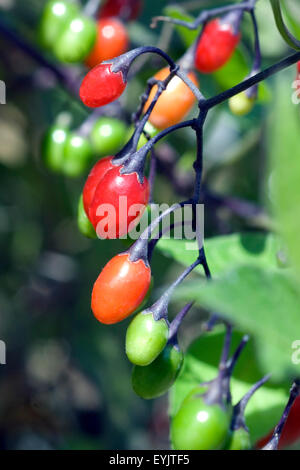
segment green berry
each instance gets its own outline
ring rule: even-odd
[[[151,138],[158,134],[159,131],[148,121],[145,126],[144,129],[144,130]],[[138,148],[139,149],[147,143],[149,141],[148,140],[143,133],[139,139]],[[134,132],[135,129],[134,126],[130,126],[130,127],[128,130],[127,136],[127,140],[129,140],[132,136]]]
[[[229,444],[226,448],[228,450],[247,450],[251,449],[251,444],[249,432],[245,429],[244,428],[240,428],[236,430],[235,430],[230,437]]]
[[[168,336],[168,327],[167,322],[163,319],[156,321],[151,313],[145,313],[141,312],[132,320],[127,330],[126,337],[126,353],[130,361],[134,364],[141,366],[146,366],[153,362],[164,348],[167,342]]]
[[[71,177],[77,177],[81,175],[86,169],[92,157],[92,150],[91,145],[88,139],[77,134],[73,133],[74,134],[70,134],[66,142],[64,150],[64,155],[63,172],[66,176]]]
[[[67,63],[77,63],[83,61],[92,49],[97,37],[97,30],[95,22],[91,19],[82,15],[78,15],[69,22],[58,37],[54,45],[53,51],[58,60]]]
[[[67,140],[69,136],[69,131],[65,126],[53,125],[48,131],[45,136],[43,140],[42,149],[42,157],[45,164],[49,169],[56,172],[60,172],[63,170],[64,156],[64,151]]]
[[[77,222],[79,231],[85,236],[93,239],[97,238],[97,236],[95,230],[93,226],[89,220],[84,209],[83,202],[83,198],[81,194],[78,205]]]
[[[231,414],[228,409],[223,408],[218,404],[206,404],[204,395],[199,395],[199,388],[189,394],[182,404],[179,410],[171,422],[171,427],[170,432],[172,445],[175,450],[214,450],[223,449],[228,437],[231,418]]]
[[[39,27],[39,40],[42,46],[46,48],[52,49],[65,26],[67,24],[77,15],[79,11],[77,5],[68,1],[58,0],[53,0],[48,2],[47,2],[43,12]]]
[[[229,99],[229,107],[232,113],[238,116],[243,116],[247,114],[253,109],[255,101],[255,99],[251,98],[249,98],[245,92],[242,92],[238,94]]]
[[[92,130],[91,135],[91,142],[95,153],[101,156],[113,155],[122,148],[125,142],[126,136],[126,127],[124,123],[118,119],[106,117],[101,117],[95,124]]]
[[[168,391],[175,381],[183,364],[183,353],[177,348],[171,345],[167,345],[165,348],[153,362],[147,366],[142,367],[140,366],[134,366],[132,373],[132,386],[137,395],[138,395],[145,399],[151,399],[162,395]]]

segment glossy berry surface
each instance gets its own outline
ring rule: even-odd
[[[172,420],[171,423],[170,433],[172,445],[175,450],[217,450],[223,448],[228,437],[231,418],[231,414],[226,410],[222,409],[220,405],[216,404],[212,405],[208,405],[200,394],[195,393],[189,395],[184,401],[179,410]]]
[[[126,318],[134,312],[142,302],[148,291],[151,280],[151,271],[149,267],[145,265],[144,260],[131,261],[128,253],[123,253],[112,258],[103,269],[96,281],[93,288],[91,305],[93,313],[98,320],[105,324],[114,324]]]
[[[58,38],[65,27],[74,17],[78,15],[79,11],[77,5],[68,1],[58,0],[53,0],[48,2],[47,2],[42,14],[41,20],[39,26],[39,39],[42,46],[46,48],[53,48]]]
[[[43,140],[42,149],[42,157],[45,164],[51,171],[59,172],[63,171],[64,156],[64,152],[65,146],[70,134],[69,130],[65,127],[57,125],[53,125],[48,131],[45,136]]]
[[[100,63],[114,58],[126,52],[129,42],[128,33],[123,23],[116,18],[106,18],[104,19],[100,19],[97,24],[97,38],[92,50],[85,61],[88,66],[92,68]]]
[[[145,399],[150,399],[158,397],[166,393],[175,381],[181,369],[183,362],[183,353],[173,346],[168,344],[164,349],[152,363],[147,366],[134,366],[132,373],[132,385],[136,394]]]
[[[92,145],[95,153],[101,156],[106,155],[113,155],[117,153],[121,148],[124,144],[126,139],[127,129],[124,123],[118,119],[114,118],[105,117],[101,117],[94,125],[90,136]]]
[[[77,218],[77,223],[80,233],[88,238],[94,239],[97,238],[96,232],[95,231],[85,212],[83,204],[83,198],[81,194],[78,205]]]
[[[245,92],[243,92],[236,95],[229,99],[229,107],[232,113],[236,115],[237,116],[243,116],[247,114],[253,109],[255,102],[254,98],[249,98]]]
[[[179,77],[175,76],[170,82],[167,87],[158,100],[149,118],[151,124],[158,129],[164,129],[181,121],[188,113],[192,108],[197,99],[189,88]],[[162,69],[153,77],[158,80],[164,80],[169,74],[169,68],[167,67]],[[146,110],[151,103],[157,91],[157,87],[155,85],[151,91],[149,98],[145,106],[144,111]],[[191,72],[187,75],[195,85],[198,86],[198,82],[195,73]]]
[[[99,14],[100,18],[117,17],[127,20],[132,20],[136,18],[139,14],[142,6],[142,0],[107,0],[101,8]]]
[[[90,143],[88,139],[79,135],[75,133],[71,133],[68,137],[65,144],[64,151],[63,172],[66,176],[71,177],[77,177],[81,175],[86,169],[92,157],[92,148]]]
[[[58,60],[67,63],[75,63],[83,61],[90,52],[95,43],[97,35],[96,23],[91,19],[82,15],[78,15],[71,20],[65,27],[61,33],[57,38],[53,47],[53,51]]]
[[[123,81],[123,76],[122,72],[116,72],[111,71],[111,64],[99,64],[88,72],[82,82],[80,89],[80,98],[85,105],[92,108],[103,106],[115,100],[121,96],[126,87],[126,82]]]
[[[240,33],[235,34],[232,25],[224,22],[218,18],[209,22],[204,28],[203,32],[196,49],[195,60],[195,65],[198,70],[203,73],[212,73],[219,69],[229,61],[240,39]]]
[[[247,432],[244,428],[240,428],[236,430],[235,430],[230,437],[229,445],[225,447],[228,450],[250,450],[251,448],[251,444],[249,432]]]
[[[99,238],[110,239],[119,238],[127,233],[135,227],[142,215],[145,209],[149,199],[149,184],[146,177],[140,183],[137,173],[123,174],[120,172],[123,167],[115,167],[107,172],[96,188],[93,199],[89,207],[89,217],[96,231]]]
[[[98,184],[102,179],[107,172],[115,166],[112,163],[113,156],[108,156],[108,157],[101,159],[94,165],[89,174],[83,189],[83,202],[85,211],[88,216],[89,213],[89,208],[92,201]]]
[[[169,329],[165,320],[163,319],[156,321],[151,313],[146,313],[140,312],[131,322],[126,333],[126,353],[129,360],[134,364],[141,366],[146,366],[155,360],[157,356],[161,353],[167,342]]]

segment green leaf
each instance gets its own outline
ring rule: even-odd
[[[282,37],[286,42],[289,46],[297,50],[300,50],[300,41],[296,39],[298,38],[293,37],[291,33],[286,26],[284,22],[281,10],[281,7],[280,0],[270,0],[273,11],[274,16],[277,27]]]
[[[189,391],[201,382],[210,380],[216,377],[218,365],[224,340],[224,332],[222,327],[197,339],[188,349],[185,355],[185,360],[183,369],[180,375],[170,393],[170,400],[169,413],[172,417],[178,410],[182,401]],[[288,386],[273,386],[269,382],[254,394],[246,408],[246,421],[249,428],[252,441],[254,443],[260,438],[266,435],[274,426],[278,421],[287,401],[288,395]],[[236,366],[231,383],[231,388],[233,403],[237,403],[240,399],[263,374],[259,368],[255,356],[255,349],[252,341],[250,341],[244,350]],[[233,336],[231,352],[237,347],[242,337],[242,333],[234,332]]]
[[[194,282],[186,283],[178,288],[174,298],[195,300],[197,304],[211,311],[216,311],[239,327],[243,331],[252,335],[256,345],[257,354],[262,370],[266,373],[272,372],[274,380],[288,379],[300,374],[300,365],[293,363],[292,358],[294,352],[293,343],[300,338],[300,316],[299,312],[300,302],[299,292],[289,272],[285,270],[277,271],[269,271],[256,267],[247,266],[235,269],[221,279],[210,282]]]
[[[269,157],[271,169],[273,170],[271,184],[272,197],[274,204],[274,211],[277,218],[278,226],[287,245],[291,263],[300,271],[300,246],[299,242],[300,224],[299,210],[300,204],[300,147],[299,142],[300,128],[299,105],[293,104],[292,99],[293,90],[290,86],[295,78],[294,70],[290,73],[281,73],[278,77],[276,81],[273,109],[269,130]]]
[[[300,35],[300,20],[299,22],[300,14],[300,6],[298,0],[292,2],[291,1],[287,4],[282,4],[282,9],[284,13],[287,20],[288,25],[293,29],[293,32],[299,39]]]
[[[172,18],[190,22],[194,22],[194,17],[185,12],[185,11],[182,7],[175,5],[171,5],[164,8],[163,14]],[[184,27],[176,25],[175,28],[178,32],[186,47],[189,47],[196,40],[199,33],[198,29],[194,30],[190,30]]]
[[[214,277],[218,277],[229,270],[242,265],[260,266],[269,269],[278,269],[276,254],[279,250],[279,243],[275,236],[257,232],[259,233],[240,233],[206,239],[204,244],[207,258],[208,264]],[[193,263],[197,255],[197,246],[196,242],[188,242],[185,240],[163,239],[158,244],[159,249],[167,256],[171,257],[179,263],[188,266]],[[202,267],[197,270],[202,273]]]

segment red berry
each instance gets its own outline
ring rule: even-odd
[[[114,168],[112,162],[113,156],[109,156],[99,160],[93,167],[88,176],[85,184],[83,190],[83,203],[86,214],[88,215],[89,211],[89,207],[93,199],[97,185],[101,181],[104,176],[110,169]]]
[[[298,61],[297,65],[297,69],[299,75],[300,73],[300,61]]]
[[[222,67],[230,58],[241,37],[240,33],[235,34],[232,24],[223,22],[221,18],[218,18],[211,21],[205,26],[196,50],[195,61],[195,65],[198,70],[203,73],[210,73],[215,71]]]
[[[135,226],[143,213],[148,202],[149,196],[149,183],[145,177],[142,183],[139,181],[137,173],[124,174],[120,173],[121,167],[115,167],[107,172],[96,188],[94,196],[89,208],[89,218],[100,238],[119,238],[124,235]]]
[[[115,73],[111,69],[112,64],[108,63],[104,63],[98,65],[89,71],[83,80],[80,89],[80,97],[83,103],[87,106],[93,108],[99,107],[107,104],[115,100],[120,97],[126,87],[126,83],[123,79],[123,75],[121,71]]]
[[[142,302],[145,297],[150,286],[151,278],[151,268],[145,264],[143,260],[131,261],[128,253],[123,253],[112,258],[103,269],[96,281],[93,288],[91,306],[93,312],[96,318],[101,322],[107,324],[111,324],[116,323],[126,318],[136,310]]]
[[[116,18],[105,18],[99,20],[97,26],[97,40],[91,52],[85,62],[91,68],[104,61],[112,59],[126,52],[128,46],[129,40],[127,31],[124,25]]]
[[[99,18],[102,18],[113,17],[113,16],[122,18],[128,20],[132,20],[136,18],[140,12],[142,5],[141,0],[107,0],[104,5],[100,10]]]

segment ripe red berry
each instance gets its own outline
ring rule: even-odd
[[[89,71],[83,80],[80,89],[80,97],[83,103],[87,106],[93,108],[99,107],[107,104],[119,98],[125,89],[126,85],[126,81],[124,82],[122,71],[115,72],[111,71],[112,63],[103,63],[98,65]]]
[[[89,213],[89,208],[94,196],[96,188],[98,184],[102,179],[107,172],[115,166],[112,163],[113,156],[109,156],[99,160],[93,167],[88,176],[85,184],[83,190],[83,203],[85,211],[88,216]]]
[[[300,73],[300,61],[298,61],[297,65],[297,69],[299,75]]]
[[[97,37],[96,42],[91,52],[85,61],[88,66],[92,68],[102,62],[112,59],[125,53],[128,47],[129,40],[127,31],[123,23],[116,18],[104,18],[99,20],[98,19],[97,30]]]
[[[111,239],[120,237],[128,233],[137,223],[145,209],[149,198],[149,184],[146,177],[140,183],[137,173],[123,174],[120,171],[121,167],[115,167],[107,172],[101,180],[96,188],[93,199],[89,207],[89,217],[97,233],[98,237]]]
[[[142,302],[145,297],[150,286],[151,278],[151,268],[147,266],[143,260],[131,261],[129,253],[124,253],[114,257],[106,264],[93,286],[91,307],[96,318],[101,322],[107,324],[117,323],[126,318],[134,312]]]
[[[142,0],[107,0],[102,8],[100,9],[99,16],[101,18],[113,17],[113,16],[122,18],[128,20],[132,20],[136,18],[140,12],[142,5]]]
[[[198,70],[203,73],[211,73],[222,67],[230,58],[241,37],[240,33],[235,33],[233,25],[224,21],[220,17],[211,21],[205,26],[196,49],[195,61],[195,65]]]

